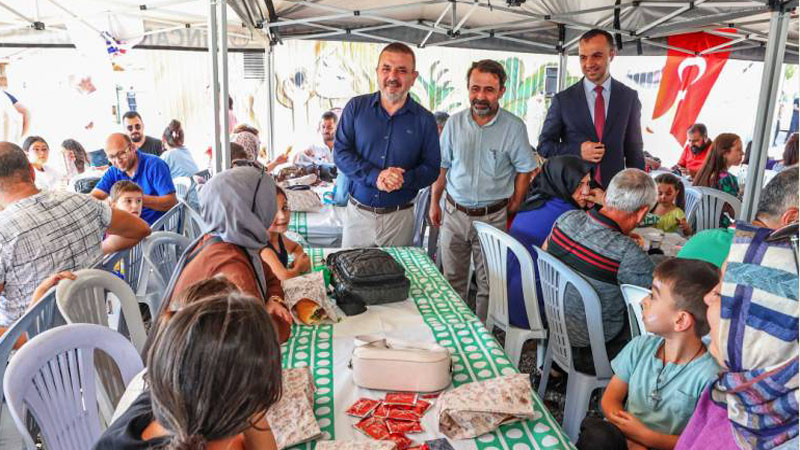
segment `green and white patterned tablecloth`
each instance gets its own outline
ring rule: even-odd
[[[311,212],[292,211],[291,220],[289,226],[289,230],[298,234],[305,240],[309,247],[339,247],[341,243],[342,229],[345,207],[335,207],[331,205],[324,205],[319,211]]]
[[[284,367],[311,367],[317,389],[314,401],[315,414],[326,439],[367,439],[352,427],[356,421],[344,414],[344,410],[360,397],[380,398],[384,393],[359,388],[354,385],[347,365],[356,335],[382,333],[388,336],[413,340],[434,340],[452,351],[454,368],[453,379],[454,386],[517,372],[502,348],[455,292],[421,249],[413,248],[389,248],[388,252],[403,265],[411,282],[410,299],[404,302],[372,307],[363,314],[346,318],[337,324],[315,327],[294,325],[291,339],[282,346]],[[503,425],[499,430],[472,440],[450,441],[455,449],[504,450],[551,449],[574,448],[540,399],[533,394],[536,420]],[[426,434],[409,436],[418,444],[426,440],[445,437],[438,432],[437,419],[434,413],[429,413],[422,419]],[[314,268],[324,264],[324,255],[335,250],[310,247],[309,251]],[[299,447],[311,449],[313,442]]]

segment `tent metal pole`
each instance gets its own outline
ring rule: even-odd
[[[3,2],[0,1],[0,8],[6,9],[6,10],[10,12],[14,15],[20,18],[26,22],[26,26],[32,26],[30,25],[34,23],[34,20],[27,17],[26,16],[7,5]]]
[[[477,0],[473,4],[473,5],[464,16],[458,23],[452,31],[454,32],[452,33],[457,33],[470,17],[474,12],[477,8],[478,4]],[[455,4],[453,4],[453,8],[455,11]]]
[[[696,6],[702,3],[707,0],[696,0],[698,1],[689,4],[661,17],[639,29],[634,33],[637,35],[641,35],[654,28],[690,10]]]
[[[214,172],[218,173],[223,170],[221,148],[220,125],[219,119],[220,117],[219,90],[219,75],[217,54],[218,48],[217,19],[216,0],[209,0],[208,33],[211,69],[211,85],[213,109],[212,117],[214,134],[212,145],[212,158],[214,162]]]
[[[567,70],[568,55],[566,50],[562,50],[559,55],[558,66],[557,92],[561,92],[566,88]]]
[[[734,45],[744,41],[748,39],[746,35],[715,46],[706,49],[701,51],[698,55],[703,55],[707,54],[723,49],[731,47]]]
[[[769,39],[766,49],[758,104],[749,165],[743,200],[743,207],[740,219],[750,221],[754,220],[763,183],[764,175],[772,133],[772,123],[777,100],[777,93],[780,83],[780,76],[788,31],[789,13],[779,9],[771,12]]]
[[[652,32],[645,35],[644,37],[652,38],[684,33],[696,32],[700,28],[722,22],[729,22],[742,17],[754,16],[760,14],[770,12],[766,4],[765,7],[744,9],[732,12],[727,12],[706,16],[702,16],[695,19],[687,20],[671,24],[664,24],[652,30]],[[637,31],[636,36],[641,34]]]
[[[440,14],[437,19],[433,25],[434,28],[437,28],[447,13],[454,4],[449,2]],[[433,33],[432,30],[427,33],[425,37],[417,47],[423,48]]]
[[[220,130],[221,140],[221,147],[223,170],[232,166],[231,165],[229,116],[228,111],[229,88],[228,65],[228,42],[227,0],[218,0],[217,5],[219,9],[220,19],[217,24],[219,29],[219,55],[220,61],[217,66],[221,69],[221,92],[219,100],[222,121]]]
[[[267,79],[268,99],[267,115],[268,121],[267,134],[268,132],[267,141],[269,148],[268,154],[271,160],[277,153],[275,143],[275,101],[276,97],[275,90],[275,80],[274,47],[271,45],[266,48]]]

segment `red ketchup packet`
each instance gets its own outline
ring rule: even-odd
[[[362,419],[354,426],[369,437],[378,440],[382,440],[389,437],[389,432],[385,423],[382,419],[374,417],[370,417]]]
[[[423,400],[419,399],[421,400],[418,400],[413,410],[415,412],[421,417],[424,415],[429,408],[431,404],[430,402]]]
[[[414,442],[401,433],[394,433],[389,435],[383,440],[390,440],[395,442],[397,450],[404,450],[408,448],[408,447]]]
[[[399,433],[403,434],[407,433],[411,434],[416,433],[420,433],[424,432],[424,430],[419,422],[406,421],[402,421],[389,419],[385,422],[390,433],[393,434]]]
[[[416,393],[404,393],[394,392],[386,394],[386,397],[384,403],[388,405],[397,406],[414,406],[417,402],[417,397],[418,397]]]
[[[346,410],[346,414],[357,417],[362,418],[369,416],[372,411],[378,407],[382,403],[378,400],[375,400],[367,398],[361,398]]]
[[[414,411],[410,410],[397,409],[393,408],[389,410],[388,419],[417,422],[420,420],[420,416]]]
[[[386,419],[388,416],[389,412],[391,409],[390,407],[382,403],[373,411],[373,416],[376,417]]]

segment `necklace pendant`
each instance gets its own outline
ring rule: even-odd
[[[661,397],[660,394],[657,390],[653,390],[650,394],[650,398],[653,402],[654,409],[655,408],[657,408],[660,401],[661,401]]]

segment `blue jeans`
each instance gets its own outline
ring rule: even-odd
[[[339,171],[335,182],[333,204],[336,206],[347,206],[348,199],[351,182],[347,176],[341,171]]]

